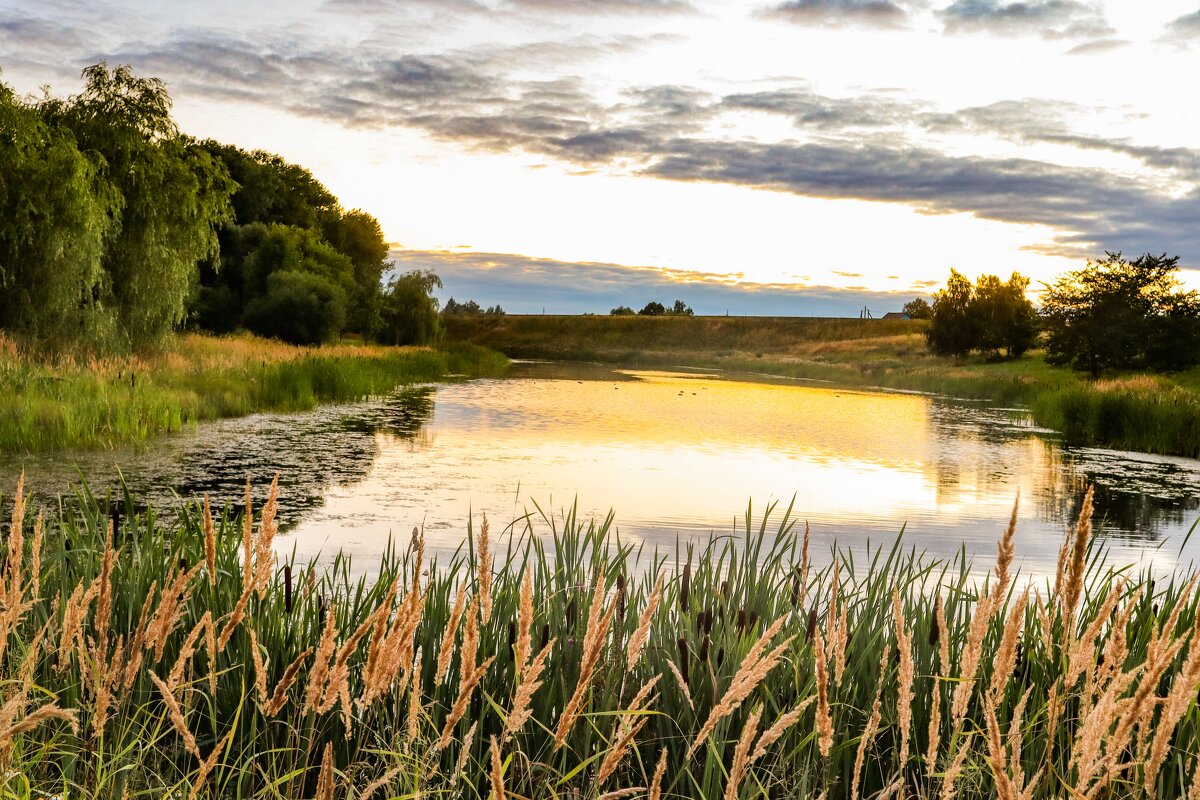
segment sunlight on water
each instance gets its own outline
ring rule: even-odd
[[[812,525],[818,560],[833,542],[861,551],[867,544],[890,544],[904,525],[909,545],[945,557],[965,546],[986,567],[1018,491],[1022,497],[1017,554],[1029,576],[1052,572],[1063,534],[1089,480],[1097,484],[1097,505],[1112,560],[1173,567],[1184,534],[1200,513],[1200,462],[1094,449],[1067,448],[1027,425],[1019,412],[913,394],[857,391],[788,381],[762,382],[725,376],[531,364],[515,364],[508,377],[403,389],[383,401],[325,408],[298,415],[261,415],[207,425],[195,433],[158,440],[148,450],[60,457],[29,462],[30,482],[45,493],[64,490],[77,469],[99,487],[118,463],[134,491],[149,491],[160,505],[208,491],[222,501],[236,501],[246,475],[253,477],[259,499],[274,470],[281,473],[288,535],[279,544],[305,558],[343,548],[365,569],[392,535],[404,541],[413,526],[424,527],[430,549],[444,558],[462,543],[468,516],[487,514],[495,530],[524,515],[557,517],[574,505],[581,517],[603,520],[611,509],[622,540],[675,553],[675,546],[741,527],[751,499],[755,524],[772,501]],[[13,475],[21,464],[0,464]]]

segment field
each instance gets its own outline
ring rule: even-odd
[[[271,410],[291,411],[308,409],[322,403],[352,400],[386,393],[400,383],[436,380],[448,374],[494,374],[503,370],[507,361],[496,353],[468,345],[441,350],[341,344],[309,349],[249,336],[219,337],[186,334],[179,336],[164,350],[137,356],[111,357],[52,357],[28,353],[0,334],[0,451],[33,452],[72,447],[110,447],[119,443],[139,442],[157,434],[172,432],[205,420]]]
[[[449,564],[424,565],[419,531],[383,556],[372,579],[351,580],[344,559],[324,573],[274,557],[275,498],[245,519],[194,502],[177,526],[165,528],[151,514],[122,516],[84,491],[49,517],[24,506],[20,487],[1,503],[12,521],[0,557],[0,796],[8,798],[480,798],[938,798],[1181,797],[1200,782],[1200,598],[1194,573],[1163,580],[1106,566],[1090,535],[1090,495],[1062,547],[1057,580],[1030,588],[1017,572],[1010,521],[986,581],[968,579],[968,564],[930,562],[897,543],[859,564],[847,553],[810,554],[807,536],[781,508],[739,538],[724,536],[682,553],[640,552],[615,541],[606,526],[565,519],[519,521],[509,534],[484,525],[466,532],[464,549]]]
[[[510,357],[595,361],[632,366],[696,366],[937,393],[1026,405],[1037,424],[1060,431],[1071,441],[1200,458],[1200,369],[1173,375],[1107,375],[1096,381],[1067,369],[1048,365],[1039,351],[1012,361],[990,361],[977,356],[960,362],[931,355],[925,347],[924,322],[812,318],[699,317],[515,316],[499,317],[447,316],[445,339],[492,348]]]

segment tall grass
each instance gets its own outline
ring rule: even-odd
[[[180,336],[165,350],[147,355],[110,358],[49,357],[21,352],[13,343],[0,341],[0,451],[34,452],[71,447],[107,447],[144,440],[156,434],[178,431],[199,421],[271,410],[305,410],[320,403],[353,400],[384,394],[402,383],[436,380],[450,373],[495,374],[507,363],[501,355],[465,344],[442,350],[345,345],[305,348],[247,336],[218,338],[192,334]]]
[[[1200,617],[1195,574],[1160,580],[1108,565],[1090,539],[1090,502],[1064,542],[1057,580],[1031,593],[1013,573],[1012,522],[1000,542],[997,568],[980,583],[962,558],[938,563],[896,544],[871,552],[866,564],[839,550],[825,568],[812,568],[807,538],[787,511],[773,508],[739,537],[720,536],[680,552],[649,552],[618,540],[606,522],[525,518],[504,534],[468,527],[463,548],[447,563],[425,565],[420,532],[383,554],[371,578],[354,578],[346,557],[322,572],[273,556],[275,501],[244,520],[194,504],[169,528],[149,513],[115,517],[85,489],[45,520],[10,499],[0,597],[0,795],[7,797],[393,798],[398,797],[724,798],[891,797],[1178,797],[1195,785],[1200,745]]]

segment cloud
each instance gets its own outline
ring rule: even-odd
[[[650,13],[655,14],[689,12],[695,11],[691,3],[684,0],[508,0],[507,6],[519,8],[558,13],[579,14]]]
[[[945,31],[950,34],[983,32],[1004,35],[1018,35],[1037,34],[1047,39],[1107,37],[1113,33],[1102,11],[1095,5],[1074,0],[1029,0],[1025,2],[1005,2],[1001,0],[956,0],[951,5],[938,12],[945,25]]]
[[[913,297],[911,292],[882,292],[793,283],[761,284],[739,282],[737,276],[593,262],[569,262],[511,254],[399,249],[390,253],[396,270],[434,269],[445,283],[440,298],[473,299],[486,306],[498,303],[511,313],[566,313],[604,313],[619,305],[640,307],[652,299],[668,303],[681,298],[699,314],[810,315],[855,315],[865,304],[880,312],[897,309]]]
[[[1129,46],[1131,42],[1127,40],[1112,38],[1102,38],[1084,42],[1071,48],[1067,51],[1068,55],[1093,55],[1106,53]]]
[[[1177,18],[1168,24],[1167,29],[1167,33],[1188,38],[1196,37],[1200,37],[1200,10]]]
[[[902,28],[909,19],[909,10],[906,5],[888,0],[789,0],[768,10],[768,15],[807,25],[830,27],[864,26],[882,28]]]

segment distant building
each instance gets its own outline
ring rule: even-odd
[[[881,319],[884,320],[910,320],[911,318],[909,314],[904,312],[886,312]]]

